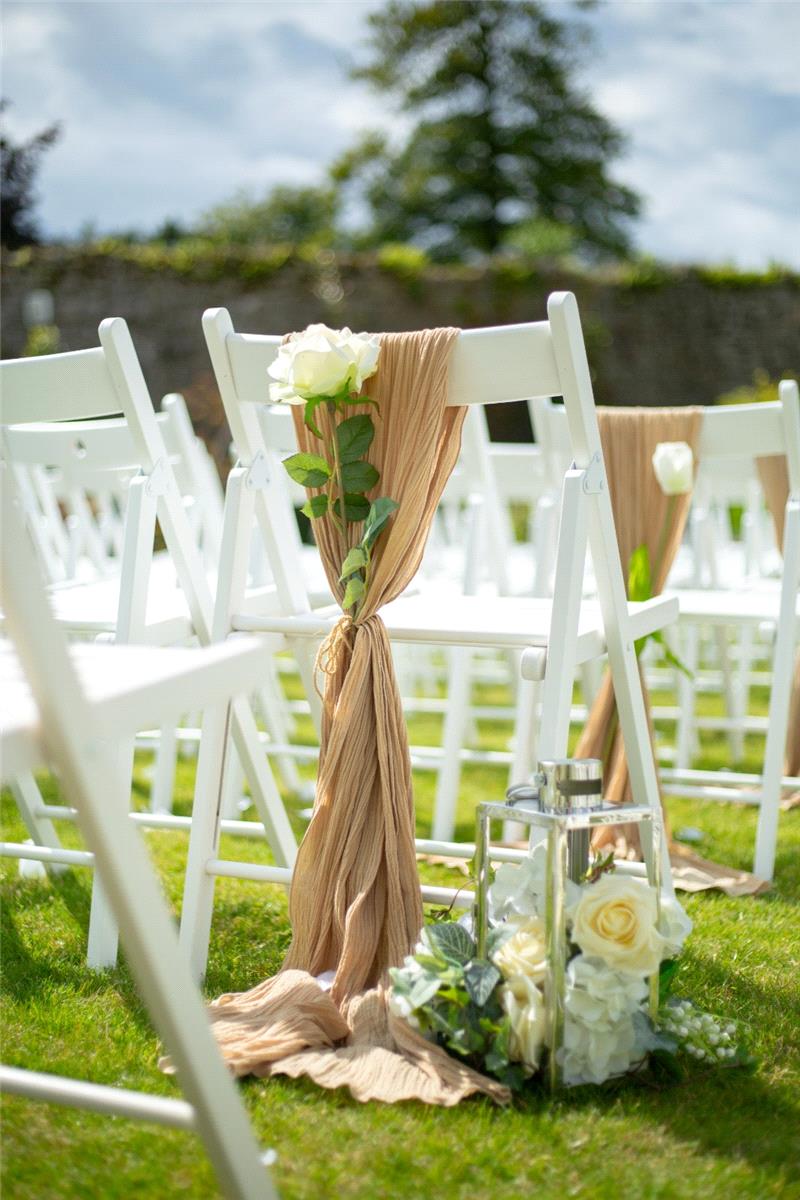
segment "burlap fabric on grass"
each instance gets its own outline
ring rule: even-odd
[[[652,595],[661,593],[678,552],[691,504],[691,492],[671,499],[662,492],[651,462],[657,443],[685,441],[696,455],[702,423],[702,408],[683,407],[679,408],[599,408],[598,418],[619,548],[624,572],[635,549],[644,543],[648,548],[652,572]],[[577,757],[598,757],[604,761],[604,793],[607,800],[619,804],[632,802],[631,784],[610,673],[606,672],[575,751]],[[685,847],[671,842],[670,853],[675,886],[692,891],[717,888],[731,895],[750,894],[761,891],[767,884],[748,873],[700,858]],[[601,828],[593,843],[597,849],[614,847],[617,856],[640,857],[641,853],[636,826],[621,826]],[[649,716],[649,696],[642,676],[642,687]],[[669,837],[669,825],[665,815],[665,825]]]
[[[321,651],[319,662],[324,674],[323,719],[317,792],[312,819],[299,850],[290,897],[293,941],[280,973],[247,992],[222,996],[210,1007],[214,1033],[225,1057],[235,1074],[308,1076],[324,1087],[347,1086],[358,1101],[416,1099],[448,1107],[479,1091],[504,1104],[510,1098],[507,1089],[454,1060],[387,1011],[387,969],[412,951],[424,922],[414,846],[414,812],[407,732],[393,669],[389,640],[378,610],[406,589],[418,569],[438,500],[458,457],[464,410],[447,406],[447,371],[456,328],[412,333],[382,335],[378,374],[367,382],[368,394],[381,406],[369,459],[382,474],[375,494],[390,496],[401,505],[374,550],[366,603],[356,622],[343,617]],[[360,526],[351,525],[345,539],[327,516],[313,523],[330,587],[340,602],[344,591],[338,577],[345,550],[360,540]],[[300,408],[293,409],[299,448],[319,452],[319,440],[304,427]],[[329,992],[314,978],[327,973],[334,975]],[[328,415],[319,408],[315,419],[325,421]]]

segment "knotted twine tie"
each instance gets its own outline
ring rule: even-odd
[[[620,555],[625,574],[632,553],[641,544],[647,545],[651,564],[653,596],[661,594],[679,549],[691,503],[691,492],[677,497],[672,505],[660,487],[651,462],[657,443],[683,441],[691,446],[697,462],[697,449],[702,423],[702,409],[694,407],[673,408],[599,408],[598,419]],[[604,761],[604,794],[609,803],[632,803],[631,781],[610,673],[606,672],[575,751],[576,757],[598,757]],[[684,846],[672,842],[670,852],[675,885],[691,891],[717,888],[731,895],[752,894],[764,889],[764,882],[746,872],[702,859]],[[641,857],[637,826],[604,827],[594,841],[595,848],[614,847],[617,856]],[[654,743],[648,692],[640,670],[651,739]]]
[[[366,601],[356,620],[343,616],[325,642],[318,659],[324,678],[320,759],[314,813],[299,850],[289,899],[293,940],[280,974],[245,993],[222,996],[211,1006],[212,1029],[234,1073],[308,1075],[324,1087],[348,1086],[356,1099],[393,1101],[413,1098],[448,1106],[477,1091],[505,1103],[508,1090],[456,1061],[387,1011],[387,971],[412,951],[424,919],[415,856],[411,767],[406,728],[393,668],[389,640],[378,610],[408,587],[419,566],[438,500],[458,457],[464,410],[447,406],[447,366],[458,329],[382,335],[378,373],[366,385],[379,406],[369,458],[382,475],[373,495],[390,496],[400,504],[373,550]],[[344,538],[328,515],[313,524],[330,588],[340,603],[344,592],[338,577],[345,551],[360,541],[361,525],[350,524]],[[320,441],[304,426],[300,409],[293,409],[299,449],[319,453]],[[334,971],[332,989],[326,993],[312,977]],[[323,432],[331,433],[330,419],[322,405],[315,414]]]

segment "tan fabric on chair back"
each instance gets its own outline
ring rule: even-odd
[[[380,415],[374,415],[376,435],[368,458],[382,474],[374,494],[392,497],[400,506],[375,547],[366,603],[356,622],[344,616],[321,651],[319,662],[325,674],[320,760],[314,814],[299,851],[290,898],[293,941],[280,974],[246,993],[220,997],[211,1009],[214,1032],[235,1073],[307,1075],[325,1087],[348,1086],[358,1100],[418,1099],[447,1106],[478,1090],[506,1103],[508,1089],[459,1063],[387,1011],[387,970],[412,951],[424,919],[415,856],[411,769],[406,727],[392,665],[390,643],[378,609],[404,591],[418,569],[438,500],[458,455],[465,410],[447,407],[448,361],[458,330],[444,329],[382,336],[378,372],[368,385],[368,394],[380,404]],[[359,542],[362,527],[351,524],[344,539],[328,516],[313,525],[330,586],[341,601],[340,567],[346,550]],[[319,440],[307,430],[296,407],[295,425],[301,450],[319,451]],[[326,992],[312,976],[333,972],[332,990]],[[327,420],[321,405],[315,419]]]
[[[789,483],[787,463],[784,456],[776,455],[757,458],[756,464],[765,499],[773,521],[778,549],[783,550],[785,510],[789,494]],[[785,775],[800,776],[800,652],[796,658],[785,753]]]

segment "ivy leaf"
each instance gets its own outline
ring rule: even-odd
[[[652,595],[651,571],[648,547],[644,544],[640,544],[633,552],[630,558],[628,568],[628,597],[630,601],[640,602],[650,599]]]
[[[480,959],[473,959],[466,967],[464,971],[464,979],[466,988],[473,1002],[479,1007],[483,1007],[492,994],[501,977],[500,971],[489,961]]]
[[[342,602],[342,609],[346,611],[355,606],[359,600],[363,598],[366,590],[364,581],[359,575],[353,575],[348,580]]]
[[[346,463],[342,466],[342,480],[345,492],[349,491],[363,493],[373,487],[378,481],[380,477],[379,473],[373,465],[363,460]]]
[[[415,982],[408,995],[409,1002],[413,1008],[418,1008],[425,1004],[435,995],[439,988],[440,984],[439,978],[434,975],[428,974],[422,974]]]
[[[345,512],[346,520],[350,522],[357,523],[365,520],[369,512],[370,505],[365,496],[358,493],[345,493]],[[337,516],[341,516],[341,507],[340,500],[336,499],[333,505],[333,509]]]
[[[303,486],[312,488],[323,486],[332,476],[332,466],[321,456],[303,452],[295,454],[283,460],[283,464],[291,479]]]
[[[342,582],[348,577],[367,566],[368,560],[368,553],[360,546],[356,546],[349,551],[341,567],[340,581]]]
[[[302,507],[300,511],[312,520],[322,516],[327,512],[328,506],[328,496],[324,494],[311,497]]]
[[[312,397],[306,402],[304,410],[304,422],[307,428],[321,440],[323,439],[323,435],[314,422],[313,415],[317,407],[324,402],[325,397]]]
[[[360,414],[347,419],[338,426],[336,433],[341,464],[350,464],[361,458],[368,450],[373,440],[375,432],[371,417],[366,414]]]
[[[454,922],[433,925],[426,928],[427,941],[444,958],[459,965],[464,965],[472,959],[475,953],[475,943],[464,927]]]
[[[366,520],[362,543],[365,547],[370,548],[374,544],[392,512],[399,508],[399,504],[390,498],[382,497],[375,500],[371,505]]]

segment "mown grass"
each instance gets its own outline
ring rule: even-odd
[[[690,897],[685,904],[697,925],[685,956],[680,989],[705,1007],[748,1023],[756,1070],[696,1071],[684,1085],[649,1086],[633,1080],[599,1089],[577,1089],[554,1102],[534,1095],[505,1112],[477,1099],[450,1111],[414,1104],[361,1106],[344,1092],[326,1093],[303,1081],[245,1081],[241,1091],[260,1140],[278,1151],[275,1179],[286,1200],[330,1197],[408,1200],[588,1196],[621,1200],[692,1200],[696,1197],[800,1198],[800,810],[782,814],[775,888],[766,897],[733,899],[713,894]],[[15,861],[2,863],[4,1061],[167,1095],[178,1095],[176,1083],[157,1071],[158,1042],[125,967],[94,975],[83,965],[91,883],[86,872],[72,871],[53,881],[20,880]],[[3,1183],[8,1199],[215,1197],[219,1192],[200,1143],[189,1135],[10,1098],[3,1105]],[[279,888],[223,879],[218,884],[207,987],[208,995],[247,988],[278,968],[289,939],[285,894]],[[704,832],[700,852],[745,868],[752,864],[756,810],[676,799],[669,802],[674,828],[692,825]],[[149,832],[146,840],[177,915],[188,838],[178,833]],[[503,795],[505,772],[475,765],[464,772],[457,834],[469,839],[477,800]],[[434,777],[418,772],[415,782],[420,835],[429,830]],[[269,861],[264,844],[224,838],[222,854]],[[188,759],[179,766],[176,809],[190,811],[194,764]],[[729,765],[723,736],[703,738],[702,766]],[[481,722],[477,731],[479,743],[499,747],[507,741],[509,726]],[[411,721],[415,744],[436,741],[438,717]],[[5,838],[26,836],[7,795],[1,806]],[[137,756],[135,800],[147,802],[146,755]],[[748,738],[744,768],[757,771],[762,747],[760,738]],[[461,876],[443,867],[422,866],[426,878],[458,884]],[[501,688],[483,688],[480,701],[509,702]],[[64,826],[65,843],[80,845],[75,829]]]

